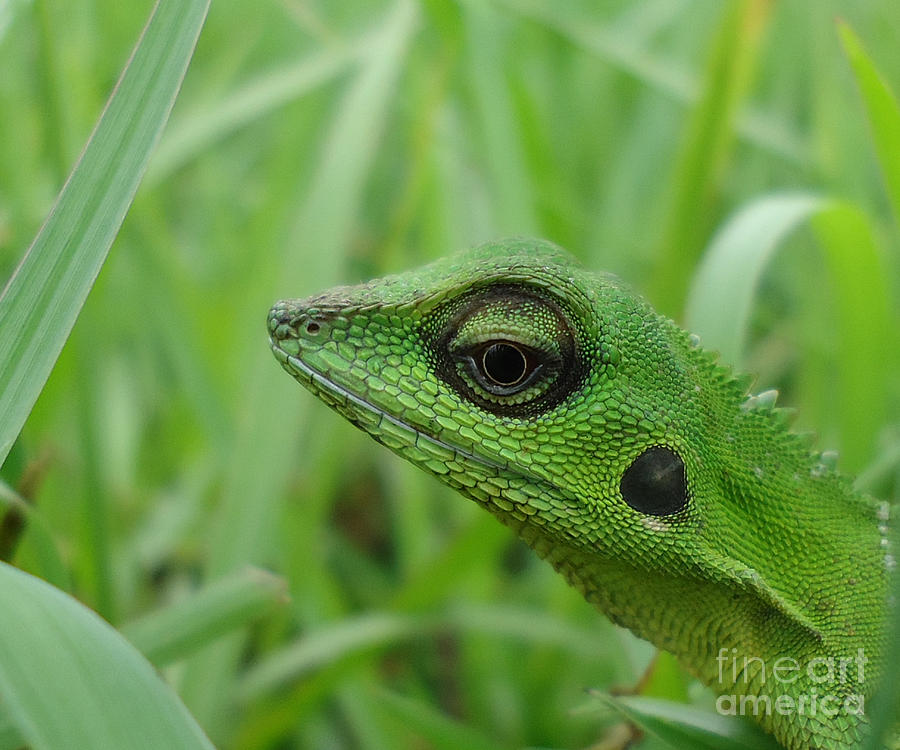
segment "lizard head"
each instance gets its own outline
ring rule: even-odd
[[[708,360],[679,358],[691,343],[675,326],[660,326],[660,317],[612,276],[587,273],[567,253],[544,241],[520,240],[482,246],[416,271],[351,287],[340,287],[309,299],[280,301],[271,309],[268,324],[273,350],[285,369],[316,395],[382,443],[488,508],[537,547],[551,539],[557,548],[585,549],[645,569],[683,567],[707,559],[690,545],[702,523],[702,448],[696,440],[708,428],[694,370]]]

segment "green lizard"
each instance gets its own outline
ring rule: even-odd
[[[587,272],[563,251],[543,241],[513,240],[485,245],[412,272],[274,305],[267,322],[273,351],[284,368],[315,395],[381,443],[483,506],[516,532],[590,601],[617,623],[674,654],[686,668],[718,693],[721,712],[750,714],[786,748],[833,750],[858,747],[866,731],[865,705],[885,670],[885,599],[892,558],[888,548],[886,506],[853,490],[826,455],[811,452],[807,440],[787,430],[785,412],[773,407],[774,392],[748,397],[749,378],[734,376],[690,336],[611,276]]]

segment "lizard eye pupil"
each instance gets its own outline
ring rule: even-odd
[[[502,342],[492,344],[484,350],[481,361],[482,368],[486,377],[496,385],[504,387],[510,387],[518,384],[527,376],[529,363],[525,354],[513,344]]]
[[[661,446],[650,447],[639,455],[623,474],[620,484],[620,492],[626,503],[639,512],[654,516],[668,516],[681,511],[687,504],[689,497],[684,463],[679,455],[669,448]]]

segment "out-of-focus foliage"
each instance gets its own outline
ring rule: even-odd
[[[593,267],[617,272],[674,318],[691,323],[800,411],[799,427],[810,428],[878,495],[895,500],[900,460],[897,161],[890,147],[900,86],[896,0],[725,0],[614,0],[606,3],[499,0],[340,2],[225,0],[213,4],[174,113],[109,258],[38,403],[2,470],[1,508],[30,502],[23,533],[7,519],[0,524],[0,553],[17,566],[52,581],[102,614],[153,657],[219,748],[584,747],[619,720],[613,710],[576,712],[586,689],[633,683],[651,656],[647,645],[612,627],[490,517],[368,440],[297,387],[268,352],[263,320],[271,301],[411,266],[500,234],[534,234],[558,241]],[[147,0],[11,0],[0,6],[0,270],[7,279],[37,232],[93,126],[153,4]],[[656,695],[710,706],[709,695],[675,670],[655,684]],[[270,612],[271,584],[240,572],[248,563],[273,570],[288,582],[290,603]],[[720,287],[746,303],[735,313],[716,303]]]

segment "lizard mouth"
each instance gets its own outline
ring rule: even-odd
[[[281,348],[278,340],[270,337],[270,345],[277,358],[286,369],[308,388],[318,395],[328,394],[332,398],[325,400],[331,407],[372,436],[376,440],[393,449],[391,445],[387,444],[371,426],[371,422],[359,418],[359,412],[365,412],[377,418],[377,426],[384,422],[409,434],[410,444],[422,448],[423,442],[429,444],[441,452],[451,452],[455,458],[478,464],[495,472],[511,473],[508,464],[491,459],[436,437],[382,409],[358,394],[336,383],[296,356],[288,353]]]

